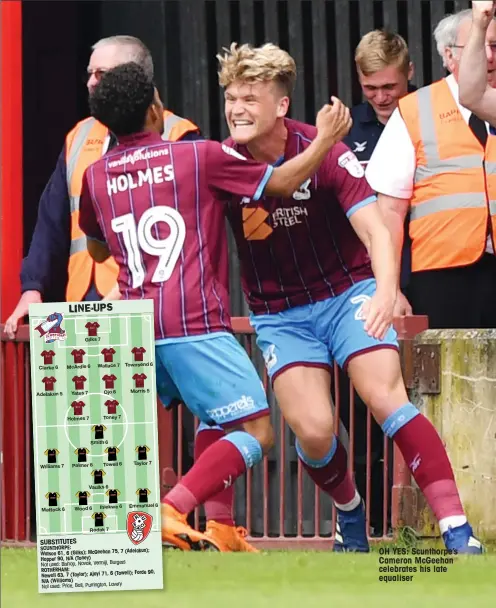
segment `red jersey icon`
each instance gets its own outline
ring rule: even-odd
[[[51,350],[47,351],[48,350],[44,350],[41,354],[44,360],[44,365],[51,365],[53,362],[53,357],[55,356],[55,352]]]
[[[83,413],[83,408],[85,407],[85,403],[81,401],[73,401],[71,404],[72,409],[73,407],[74,412],[74,416],[81,416]]]
[[[134,374],[132,378],[135,382],[135,387],[138,388],[144,388],[144,380],[148,377],[143,373],[139,374]]]
[[[74,359],[74,364],[79,364],[83,363],[83,356],[87,353],[82,349],[74,349],[71,353]]]
[[[75,390],[84,390],[84,383],[85,383],[87,379],[83,376],[76,376],[71,380],[74,382],[75,386]]]
[[[142,362],[143,360],[143,355],[146,351],[147,350],[143,347],[135,347],[130,351],[132,352],[134,356],[134,360],[137,362]]]
[[[113,361],[113,355],[117,352],[111,347],[109,348],[104,348],[100,353],[104,355],[104,362],[112,363]]]
[[[85,328],[87,328],[89,337],[96,337],[98,332],[98,329],[100,326],[98,322],[88,322],[85,326]]]
[[[47,391],[53,391],[56,380],[57,379],[52,376],[50,377],[44,377],[41,381],[44,383],[46,392]]]
[[[120,403],[116,400],[107,400],[104,405],[107,407],[108,412],[109,416],[111,414],[116,414],[116,408],[119,404]]]
[[[105,383],[105,388],[108,389],[114,389],[114,383],[117,378],[114,374],[108,375],[110,374],[106,374],[106,375],[102,377],[102,379]]]

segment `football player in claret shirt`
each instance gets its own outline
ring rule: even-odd
[[[144,382],[147,377],[144,373],[140,373],[142,374],[135,374],[131,377],[135,382],[135,387],[138,388],[144,388]]]
[[[85,403],[82,401],[74,401],[70,404],[73,409],[74,416],[81,416],[83,413],[83,408],[85,407]]]
[[[88,336],[91,337],[97,337],[98,333],[98,329],[100,326],[98,322],[89,322],[87,323],[86,323],[85,327],[88,331]]]
[[[88,240],[88,250],[98,262],[112,255],[118,264],[120,293],[124,299],[154,299],[157,377],[161,398],[165,405],[180,397],[202,421],[239,429],[214,444],[199,457],[192,468],[166,496],[162,508],[162,542],[187,550],[208,547],[247,550],[247,545],[234,526],[231,513],[217,511],[216,515],[227,523],[225,541],[217,543],[211,533],[203,534],[188,527],[186,515],[260,461],[272,444],[273,436],[266,397],[258,375],[244,350],[232,335],[227,285],[217,269],[227,262],[227,242],[224,220],[224,202],[232,193],[257,200],[263,195],[289,195],[314,172],[331,146],[345,134],[350,126],[349,111],[336,99],[333,106],[325,106],[317,116],[318,135],[304,153],[281,167],[246,160],[228,147],[212,141],[182,142],[178,144],[161,140],[163,106],[152,82],[137,65],[130,63],[105,72],[90,98],[91,113],[118,137],[119,146],[87,169],[83,178],[79,223]],[[244,395],[250,395],[249,407],[226,413],[219,405],[238,402]]]
[[[44,360],[44,365],[52,365],[53,363],[53,357],[55,356],[55,352],[52,350],[46,351],[48,350],[44,350],[41,354]]]
[[[131,352],[133,353],[135,362],[142,362],[143,360],[143,356],[146,351],[147,350],[143,347],[134,347]]]
[[[117,378],[114,374],[106,374],[106,375],[102,377],[102,379],[105,383],[105,389],[114,389],[114,383]]]
[[[45,377],[41,380],[44,385],[47,392],[50,392],[54,390],[54,385],[57,381],[55,377],[51,376],[52,377]]]
[[[83,376],[74,376],[72,380],[73,381],[75,386],[75,390],[84,390],[84,383],[85,383],[87,379]]]
[[[74,349],[71,353],[74,359],[74,364],[79,364],[83,363],[83,356],[87,353],[82,349]]]
[[[292,196],[284,198],[269,196],[240,205],[240,196],[233,196],[226,210],[237,244],[245,296],[251,310],[251,323],[255,330],[282,414],[296,435],[296,451],[304,468],[321,490],[331,496],[337,508],[337,530],[334,550],[368,551],[364,508],[347,465],[347,453],[335,435],[330,398],[331,366],[334,361],[347,371],[352,383],[387,436],[397,445],[440,525],[446,547],[463,552],[480,552],[480,545],[467,522],[446,451],[433,424],[409,401],[402,377],[396,333],[391,325],[397,292],[398,273],[392,241],[377,204],[376,197],[364,177],[364,170],[353,153],[342,143],[335,144],[320,167]],[[225,142],[250,159],[264,159],[282,167],[315,139],[316,128],[284,117],[290,104],[291,87],[280,88],[280,74],[297,71],[290,55],[271,43],[258,48],[234,43],[220,57],[219,81],[225,92],[225,114],[231,137]],[[252,223],[252,216],[261,212],[266,219],[263,233]]]
[[[101,352],[104,356],[104,362],[107,362],[112,363],[113,361],[113,355],[117,352],[111,347],[109,348],[104,348]]]
[[[112,400],[110,399],[106,401],[104,405],[105,405],[107,409],[107,413],[110,415],[112,414],[116,414],[116,409],[119,404],[118,400]]]

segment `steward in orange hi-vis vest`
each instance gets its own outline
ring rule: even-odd
[[[488,230],[494,240],[496,224],[496,137],[489,135],[485,150],[462,116],[445,79],[419,90],[400,100],[399,108],[415,149],[416,165],[410,211],[410,234],[412,241],[412,272],[471,265],[485,253]]]
[[[93,281],[99,294],[103,297],[113,288],[117,281],[118,268],[112,258],[101,264],[95,263],[87,251],[86,238],[79,227],[79,205],[83,175],[87,167],[102,156],[107,137],[109,133],[107,128],[93,118],[87,118],[77,124],[67,136],[66,143],[67,186],[70,200],[71,218],[71,237],[66,296],[67,301],[82,301]],[[198,133],[198,127],[188,120],[177,116],[165,110],[163,140],[177,141],[189,133]]]

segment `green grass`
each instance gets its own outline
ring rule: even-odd
[[[492,554],[476,557],[458,557],[447,573],[415,574],[412,582],[379,583],[379,556],[377,552],[368,555],[338,554],[323,552],[273,552],[261,554],[167,553],[164,557],[165,591],[125,592],[103,592],[38,595],[37,590],[36,550],[3,549],[1,553],[1,608],[106,608],[110,605],[116,605],[120,608],[205,608],[263,608],[267,607],[302,608],[347,608],[351,607],[376,608],[417,608],[442,607],[444,602],[450,608],[467,607],[468,602],[476,608],[496,607],[496,555]]]

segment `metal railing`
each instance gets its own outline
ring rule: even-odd
[[[267,390],[277,442],[262,462],[235,484],[235,509],[237,524],[247,527],[250,541],[262,548],[328,549],[332,546],[335,527],[335,510],[329,497],[316,488],[304,471],[296,455],[293,435],[279,412],[258,350],[255,346],[253,330],[246,317],[233,318],[233,328],[258,369]],[[0,326],[1,343],[0,366],[0,414],[2,435],[2,451],[0,463],[1,493],[1,514],[0,537],[2,543],[25,545],[35,541],[34,487],[32,442],[29,334],[27,326],[21,326],[14,341],[8,339]],[[192,449],[197,423],[183,405],[168,412],[158,403],[160,477],[162,497],[180,479],[192,462]],[[373,419],[368,411],[357,410],[354,392],[348,382],[343,386],[342,372],[334,366],[332,395],[335,409],[335,429],[347,445],[351,471],[357,470],[354,455],[360,438],[356,438],[357,420],[365,423],[366,451],[364,495],[368,523],[370,519],[374,486],[371,472]],[[399,523],[399,508],[404,489],[410,486],[410,473],[398,451],[387,439],[383,439],[382,466],[382,533],[370,540],[388,540]],[[408,388],[413,385],[410,353],[414,336],[427,328],[427,317],[398,318],[395,323],[401,346],[405,379]],[[195,526],[203,525],[202,510],[196,509],[193,519]],[[349,395],[349,405],[346,410],[341,402],[344,395]]]

